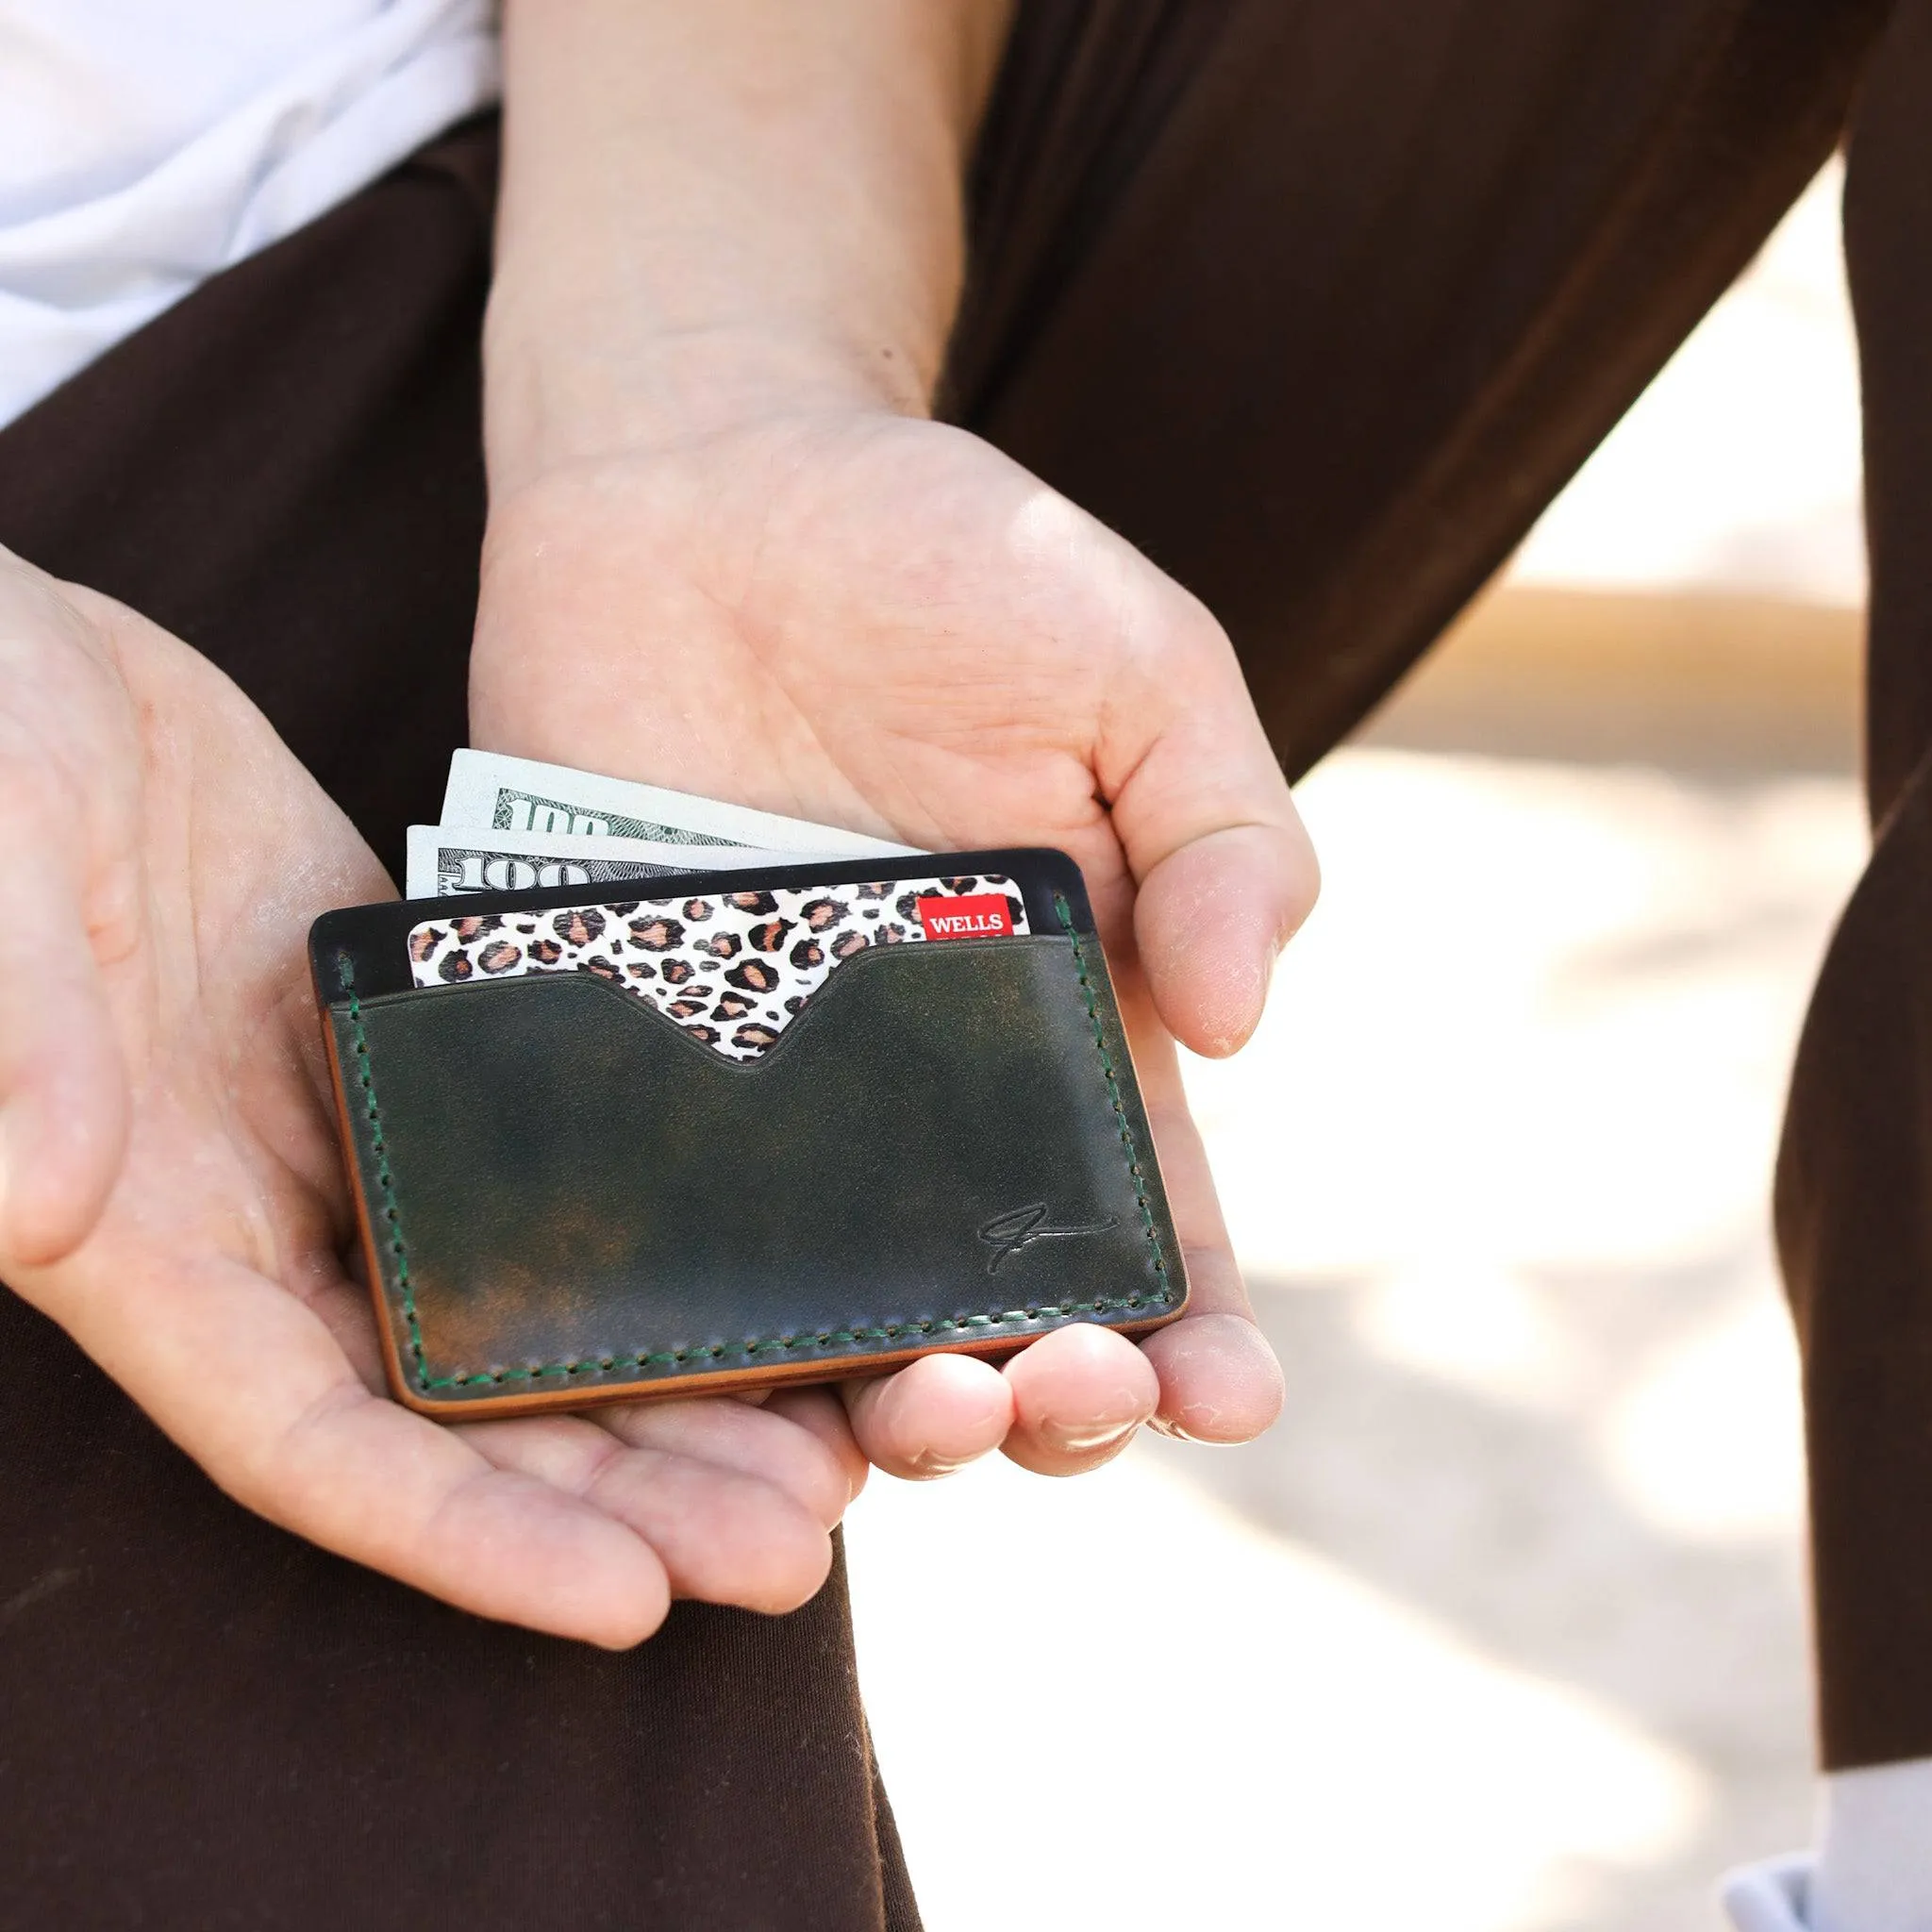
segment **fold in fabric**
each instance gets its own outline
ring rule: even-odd
[[[1734,1932],[1809,1932],[1808,1913],[1812,1857],[1808,1855],[1794,1855],[1729,1874],[1722,1884],[1722,1899]]]
[[[1737,1872],[1724,1882],[1724,1902],[1736,1932],[1932,1932],[1932,1757],[1837,1773],[1823,1780],[1821,1845],[1817,1855],[1795,1855]]]
[[[0,103],[31,123],[39,102],[44,143],[67,148],[45,162],[53,176],[41,185],[8,141],[0,137],[0,426],[13,420],[75,373],[217,274],[297,230],[374,181],[445,129],[496,100],[501,81],[493,13],[487,0],[396,0],[287,47],[269,30],[254,73],[245,47],[199,48],[209,70],[233,74],[241,92],[162,113],[157,104],[193,94],[193,25],[145,25],[155,99],[113,68],[63,95],[57,83],[76,56],[63,36],[16,22],[0,23],[0,66],[14,63]],[[142,21],[96,23],[96,31],[134,35]]]

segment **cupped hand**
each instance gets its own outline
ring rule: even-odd
[[[1206,1055],[1232,1053],[1257,1023],[1276,954],[1313,905],[1317,866],[1224,633],[1202,606],[1126,543],[974,436],[913,417],[832,408],[765,418],[656,448],[583,456],[500,483],[487,537],[471,697],[475,742],[941,848],[1056,844],[1083,865],[1121,999],[1192,1284],[1190,1312],[1139,1346],[1092,1324],[1052,1333],[996,1369],[961,1356],[936,1356],[845,1391],[859,1443],[879,1466],[904,1475],[935,1475],[998,1446],[1031,1469],[1068,1474],[1106,1461],[1143,1422],[1205,1441],[1243,1441],[1268,1426],[1282,1401],[1280,1372],[1252,1319],[1179,1077],[1174,1039]]]
[[[350,1225],[304,954],[308,924],[324,909],[391,894],[371,853],[234,686],[192,651],[125,608],[0,557],[0,1276],[61,1325],[232,1496],[289,1529],[470,1610],[612,1646],[648,1636],[678,1593],[771,1610],[791,1607],[814,1592],[829,1565],[829,1534],[864,1471],[839,1404],[823,1391],[791,1392],[766,1405],[694,1400],[445,1429],[385,1399],[367,1294],[343,1270]]]

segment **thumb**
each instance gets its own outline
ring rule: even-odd
[[[126,1077],[73,875],[55,851],[35,844],[29,815],[6,815],[23,833],[0,858],[0,1269],[45,1265],[61,1259],[84,1240],[97,1218],[120,1167],[127,1128]]]
[[[1224,638],[1216,630],[1202,658],[1165,679],[1110,810],[1138,888],[1134,919],[1136,945],[1159,1017],[1177,1040],[1196,1052],[1221,1058],[1243,1045],[1260,1018],[1275,957],[1310,912],[1320,889],[1317,859]]]
[[[51,580],[0,550],[0,822],[8,835],[0,843],[0,1271],[44,1265],[69,1254],[91,1231],[121,1165],[129,1112],[127,1078],[95,958],[96,936],[111,949],[124,943],[131,903],[128,865],[120,861],[89,891],[90,850],[102,844],[102,828],[127,820],[137,761],[131,742],[111,733],[92,737],[86,725],[111,674],[101,634]]]
[[[1297,822],[1293,828],[1249,822],[1207,829],[1166,854],[1141,875],[1135,914],[1136,943],[1158,1010],[1174,1038],[1196,1052],[1216,1058],[1231,1054],[1246,1041],[1261,1017],[1275,957],[1313,907],[1318,879],[1314,856]]]

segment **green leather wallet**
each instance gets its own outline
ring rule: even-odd
[[[1181,1312],[1187,1283],[1141,1095],[1077,867],[1058,852],[1015,850],[805,864],[362,907],[327,913],[311,930],[311,961],[389,1374],[401,1401],[446,1419],[875,1371],[937,1349],[1004,1353],[1069,1322],[1143,1331]]]

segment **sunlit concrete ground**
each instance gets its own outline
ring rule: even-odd
[[[1801,1843],[1809,1828],[1808,1731],[1794,1362],[1768,1246],[1766,1202],[1783,1082],[1809,977],[1863,851],[1863,826],[1840,732],[1799,741],[1765,718],[1707,760],[1671,728],[1662,679],[1657,761],[1641,763],[1643,716],[1613,762],[1537,758],[1537,715],[1518,705],[1505,757],[1393,747],[1444,741],[1442,715],[1330,758],[1300,794],[1327,868],[1324,903],[1283,967],[1261,1036],[1233,1063],[1193,1066],[1191,1083],[1260,1315],[1288,1367],[1289,1413],[1262,1444],[1218,1454],[1149,1440],[1099,1476],[1058,1486],[997,1465],[921,1490],[878,1480],[856,1508],[849,1538],[863,1671],[876,1740],[932,1932],[1299,1926],[1339,1932],[1715,1928],[1712,1878],[1727,1862]],[[1527,592],[1801,597],[1828,616],[1857,598],[1856,455],[1828,198],[1817,195],[1553,513],[1517,566]],[[1840,660],[1828,650],[1778,686],[1807,717]],[[1723,453],[1725,420],[1781,412],[1784,437],[1753,428],[1740,463]],[[1654,515],[1667,472],[1689,462],[1702,481]]]

